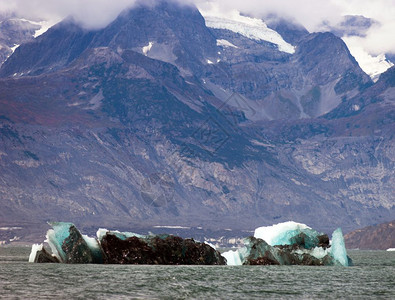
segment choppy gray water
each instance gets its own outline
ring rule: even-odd
[[[395,252],[375,251],[351,251],[349,254],[354,261],[355,266],[351,267],[263,266],[151,266],[89,265],[32,264],[27,263],[30,248],[0,248],[0,299],[13,299],[95,299],[172,298],[201,299],[210,298],[235,299],[239,298],[312,299],[322,298],[395,299]]]

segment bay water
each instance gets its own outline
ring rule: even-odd
[[[33,264],[27,262],[30,248],[24,247],[0,247],[0,299],[7,299],[255,299],[342,299],[395,299],[395,252],[377,251],[349,251],[349,256],[354,260],[354,267],[344,267],[274,266],[156,266],[132,265],[77,265],[55,264]]]

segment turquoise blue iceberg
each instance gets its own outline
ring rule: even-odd
[[[228,265],[268,264],[289,265],[329,265],[348,266],[352,264],[351,260],[347,255],[343,235],[340,228],[334,231],[332,235],[332,239],[330,242],[327,235],[316,231],[304,224],[293,222],[291,221],[270,226],[257,228],[254,233],[254,237],[249,237],[244,240],[244,247],[233,251],[229,251],[222,254],[227,260]]]

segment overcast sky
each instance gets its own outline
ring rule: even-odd
[[[262,18],[273,13],[283,17],[290,18],[302,24],[311,32],[321,30],[323,22],[328,22],[333,25],[339,22],[343,15],[362,15],[380,21],[369,30],[365,38],[354,38],[353,43],[357,43],[366,51],[374,55],[382,53],[395,53],[395,0],[276,0],[186,0],[194,3],[203,8],[214,5],[218,6],[221,11],[236,9],[247,14]],[[137,0],[0,0],[0,11],[14,11],[27,18],[43,18],[59,20],[69,15],[73,16],[86,27],[93,28],[98,28],[106,25],[110,22],[125,8],[132,5]],[[153,2],[156,0],[144,0],[144,2]],[[183,3],[187,1],[178,0]]]

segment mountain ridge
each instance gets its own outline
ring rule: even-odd
[[[168,5],[153,8],[141,7],[127,11],[106,28],[95,31],[84,31],[67,21],[54,27],[33,42],[19,47],[0,69],[0,133],[1,204],[5,208],[0,213],[1,225],[8,226],[17,219],[36,224],[51,220],[69,220],[82,228],[93,224],[110,227],[147,227],[155,225],[174,225],[245,230],[291,219],[328,232],[340,226],[346,231],[393,218],[394,212],[391,190],[394,178],[393,123],[392,68],[374,85],[358,66],[343,42],[332,34],[310,34],[298,40],[295,54],[281,53],[273,44],[251,40],[232,31],[206,28],[202,15],[194,8]],[[148,14],[154,17],[162,32],[131,30],[146,23]],[[218,45],[217,40],[225,40],[239,48]],[[372,95],[381,99],[372,102]],[[194,30],[200,34],[190,37]],[[335,56],[339,64],[332,64]]]

